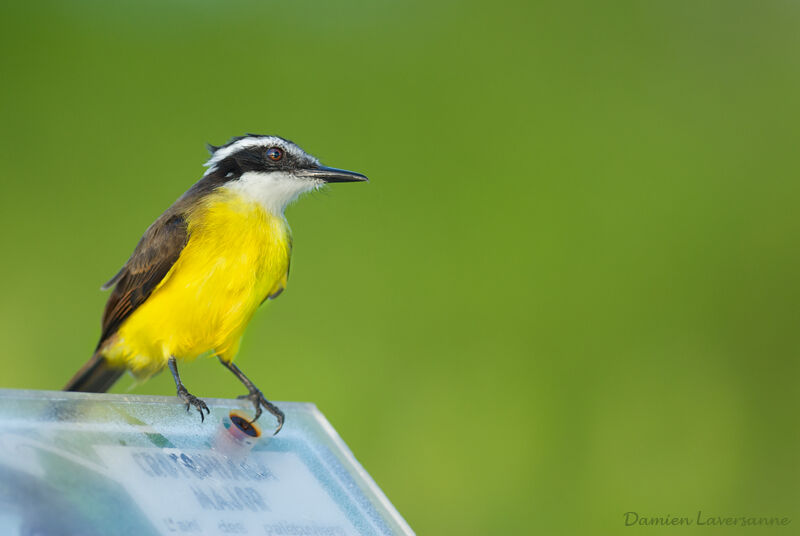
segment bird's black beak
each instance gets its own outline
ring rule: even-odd
[[[360,173],[339,169],[322,166],[318,166],[320,167],[301,170],[298,175],[309,178],[319,179],[329,183],[356,182],[367,182],[368,178]]]

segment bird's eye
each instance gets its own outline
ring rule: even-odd
[[[273,147],[266,150],[266,155],[270,160],[275,161],[279,161],[283,156],[283,152],[280,148]]]

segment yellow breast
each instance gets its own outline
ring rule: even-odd
[[[147,375],[161,369],[169,358],[188,359],[210,352],[229,360],[235,357],[243,331],[257,308],[264,299],[279,292],[286,285],[291,249],[291,240],[286,220],[269,212],[256,202],[245,199],[235,192],[222,188],[204,199],[187,217],[189,239],[179,258],[153,293],[121,326],[117,335],[102,352],[110,362],[125,365],[141,375]]]

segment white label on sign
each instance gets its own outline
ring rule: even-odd
[[[290,452],[251,452],[246,462],[236,462],[212,451],[198,451],[169,448],[145,448],[114,446],[97,446],[96,451],[106,465],[159,530],[166,534],[239,534],[269,536],[335,536],[358,535],[356,529],[297,454]]]

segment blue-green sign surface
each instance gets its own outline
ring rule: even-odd
[[[188,415],[177,398],[34,391],[0,390],[0,534],[7,535],[198,535],[329,536],[414,534],[314,405],[304,403],[279,403],[287,416],[286,427],[274,438],[269,430],[255,438],[234,425],[238,414],[247,415],[249,402],[207,399],[211,413],[202,424],[195,413]],[[267,427],[269,415],[262,418]]]

